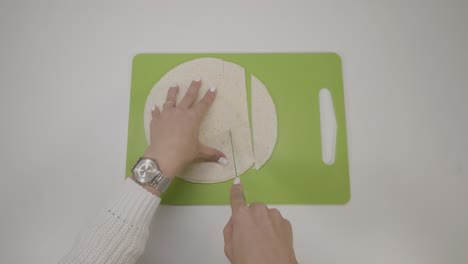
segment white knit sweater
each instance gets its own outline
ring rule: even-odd
[[[122,194],[115,204],[105,209],[98,217],[95,222],[81,233],[71,251],[59,262],[60,264],[79,263],[91,263],[95,264],[110,263],[121,263],[130,264],[135,263],[142,254],[148,237],[149,225],[156,209],[160,202],[160,198],[152,194],[130,179],[125,182],[124,190]]]

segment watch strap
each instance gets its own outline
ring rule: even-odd
[[[161,173],[158,173],[160,174],[155,177],[154,177],[152,181],[150,182],[151,186],[152,186],[157,189],[161,192],[165,192],[171,183],[172,181],[170,178],[165,175]]]
[[[154,177],[152,181],[148,183],[151,186],[157,189],[162,193],[164,193],[168,188],[172,181],[172,179],[168,177],[161,173],[160,173],[155,177]]]

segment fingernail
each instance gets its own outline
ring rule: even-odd
[[[201,80],[201,78],[199,77],[197,78],[195,78],[194,81],[196,82],[200,82]]]
[[[174,83],[171,84],[170,88],[174,88],[178,86],[178,84],[174,82]]]
[[[240,181],[240,177],[235,177],[234,182],[233,180],[233,184],[238,185],[236,184],[240,184],[241,180]]]
[[[228,164],[228,160],[226,158],[222,157],[220,158],[219,158],[217,162],[222,165],[225,166]]]
[[[216,86],[215,85],[211,85],[210,89],[208,89],[212,92],[215,92],[216,90]]]
[[[152,113],[155,109],[156,107],[154,104],[151,109]]]

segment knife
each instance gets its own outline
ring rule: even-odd
[[[231,147],[232,154],[234,169],[235,173],[235,177],[239,177],[238,176],[236,164],[235,154],[234,151],[234,146],[233,144],[232,133],[230,129],[229,132]]]

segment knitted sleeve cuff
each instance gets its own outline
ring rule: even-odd
[[[121,218],[130,224],[142,228],[148,227],[150,223],[155,211],[160,203],[161,199],[155,195],[146,190],[129,178],[128,178],[124,184],[122,193],[119,199],[108,209],[108,213],[110,213]]]

